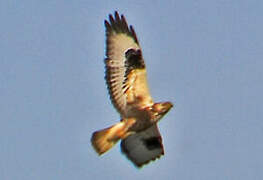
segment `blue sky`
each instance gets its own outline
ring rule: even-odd
[[[0,140],[0,180],[32,180],[61,179],[66,180],[109,179],[140,179],[221,180],[263,180],[263,146],[262,142],[263,132],[263,95],[263,59],[263,28],[262,17],[263,1],[257,0],[246,1],[206,0],[179,1],[175,0],[159,1],[102,1],[92,2],[88,0],[62,1],[4,0],[0,2]],[[110,102],[104,79],[104,60],[105,44],[104,19],[116,10],[125,15],[128,23],[133,25],[143,50],[152,96],[157,101],[171,101],[176,105],[159,124],[165,149],[165,157],[138,170],[120,153],[119,144],[101,158],[97,156],[90,144],[90,138],[93,131],[109,126],[119,121],[119,116]]]

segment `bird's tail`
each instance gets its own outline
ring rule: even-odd
[[[129,127],[134,124],[135,120],[133,119],[127,119],[129,120],[124,120],[110,127],[94,132],[92,135],[91,141],[94,148],[96,152],[100,155],[104,153],[114,146],[120,139],[123,139],[130,135],[130,132],[128,132]]]

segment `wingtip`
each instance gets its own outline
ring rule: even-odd
[[[140,162],[135,161],[133,157],[130,154],[129,150],[125,148],[124,143],[123,145],[123,141],[122,140],[120,147],[121,145],[121,153],[129,159],[132,164],[137,168],[140,169],[149,164],[152,162],[153,162],[159,159],[163,156],[164,156],[164,149],[162,145],[162,149],[160,153],[156,156],[146,161]]]
[[[127,22],[123,14],[120,14],[117,10],[113,13],[109,14],[109,20],[105,20],[104,24],[108,32],[110,31],[111,32],[115,31],[117,33],[124,33],[132,37],[137,44],[139,44],[138,41],[138,39],[135,32],[134,28],[132,26],[128,26]]]
[[[135,167],[138,169],[142,169],[144,167],[157,160],[159,160],[163,155],[164,157],[164,150],[160,155],[153,158],[147,161],[140,163],[135,162],[131,160],[129,156],[126,154],[125,154],[128,159],[132,161],[131,162],[134,166]],[[123,151],[122,153],[124,153]]]
[[[158,156],[154,158],[149,160],[149,161],[139,164],[134,164],[136,168],[137,167],[139,169],[141,169],[152,162],[155,162],[153,161],[160,159],[163,155],[164,157],[164,152]]]
[[[119,18],[119,14],[118,11],[114,11],[114,14],[116,19]]]
[[[106,28],[107,32],[108,31],[112,28],[111,27],[110,23],[106,20],[104,20],[104,24]]]

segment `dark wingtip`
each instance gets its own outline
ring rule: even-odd
[[[130,31],[136,42],[138,42],[138,40],[134,29],[132,25],[130,25]]]
[[[110,23],[113,25],[114,23],[114,19],[111,13],[109,16]]]
[[[138,41],[136,34],[133,27],[132,26],[128,26],[127,22],[123,14],[120,15],[118,12],[119,11],[114,11],[114,13],[113,14],[109,14],[109,20],[105,20],[104,22],[106,29],[108,32],[111,31],[113,32],[114,31],[117,33],[124,33],[132,37],[137,44],[139,44]]]
[[[110,24],[106,19],[104,22],[104,24],[106,28],[106,32],[107,34],[111,32],[112,30],[112,28]]]
[[[116,10],[114,13],[115,17],[115,19],[120,19],[119,14]]]

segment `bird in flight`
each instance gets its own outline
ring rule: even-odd
[[[128,25],[123,15],[119,16],[118,12],[114,12],[114,16],[109,14],[109,20],[105,20],[106,34],[106,48],[105,69],[106,67],[105,78],[112,103],[120,115],[121,120],[113,126],[97,131],[92,134],[91,142],[96,152],[100,155],[106,152],[116,144],[121,139],[121,151],[134,163],[136,167],[140,167],[160,157],[164,152],[161,135],[158,129],[157,123],[173,106],[171,102],[166,102],[154,103],[149,91],[146,74],[146,69],[140,45],[133,27]]]

